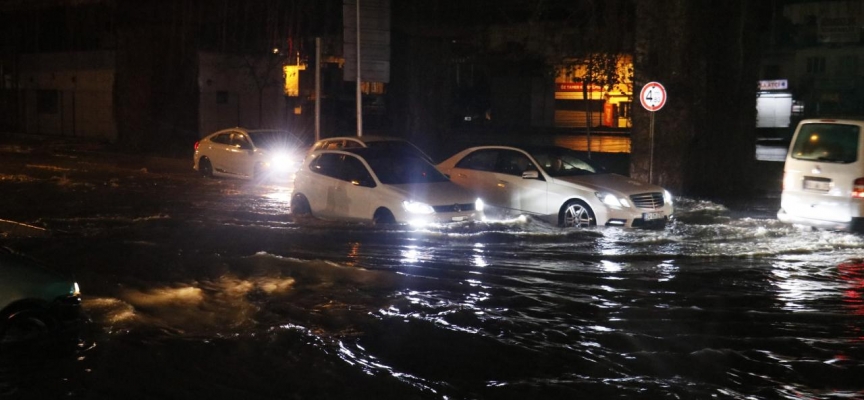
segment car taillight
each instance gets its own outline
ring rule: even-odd
[[[194,145],[194,150],[196,150],[197,152],[200,142],[201,141],[196,141]]]
[[[858,178],[854,181],[851,195],[852,195],[853,198],[864,198],[864,177],[860,178]]]

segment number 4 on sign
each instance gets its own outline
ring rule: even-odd
[[[650,82],[644,86],[640,94],[640,100],[642,105],[646,110],[654,112],[660,109],[665,105],[666,99],[666,92],[664,87],[658,82]]]

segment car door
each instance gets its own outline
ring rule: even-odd
[[[498,154],[495,172],[495,198],[506,204],[506,208],[534,214],[547,214],[547,183],[543,178],[534,162],[525,154],[519,151],[503,149]],[[527,171],[537,171],[537,177],[525,178],[522,174]]]
[[[228,169],[227,163],[229,162],[229,154],[228,150],[231,145],[231,140],[232,132],[224,132],[214,136],[208,141],[206,154],[210,160],[215,171],[224,172]]]
[[[375,182],[366,166],[357,156],[351,155],[342,155],[341,159],[342,165],[341,177],[344,195],[344,202],[341,206],[341,214],[342,218],[350,220],[371,220],[373,215],[372,207],[377,207],[377,203],[375,193],[377,191]]]
[[[480,149],[470,153],[457,162],[450,172],[451,181],[460,186],[470,190],[481,198],[490,206],[509,208],[510,202],[509,198],[501,197],[505,194],[496,189],[498,179],[495,171],[499,153],[499,149]]]
[[[313,215],[324,218],[330,218],[335,217],[341,197],[338,192],[341,167],[340,154],[326,153],[318,155],[309,165],[310,176],[302,182],[299,186],[303,187],[304,194],[307,198]]]
[[[228,156],[227,164],[230,168],[229,172],[236,175],[247,176],[252,176],[256,160],[253,146],[251,141],[247,135],[241,132],[236,132],[232,134],[231,146],[227,148]]]
[[[313,214],[325,218],[356,220],[363,220],[371,218],[369,198],[375,184],[364,164],[356,156],[334,153],[326,153],[321,155],[310,164],[310,171],[319,175],[306,184],[305,194],[310,204]]]

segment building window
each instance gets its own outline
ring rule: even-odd
[[[632,106],[632,102],[622,102],[618,104],[618,118],[627,119],[629,120],[631,118]]]
[[[216,103],[219,104],[228,104],[229,97],[229,93],[226,91],[217,91],[216,96]]]
[[[838,76],[845,77],[853,78],[858,76],[858,55],[848,55],[840,58],[839,60],[837,74]]]
[[[59,96],[57,90],[37,90],[37,112],[43,114],[58,114],[58,100]]]
[[[823,74],[825,71],[826,62],[824,57],[807,57],[807,67],[806,72],[809,74]]]

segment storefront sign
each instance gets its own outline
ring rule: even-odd
[[[561,92],[583,92],[583,82],[574,82],[572,83],[556,83],[556,91]],[[588,92],[597,92],[602,91],[602,86],[592,84],[588,86]]]
[[[759,80],[759,90],[765,91],[774,90],[788,90],[788,81],[785,79],[781,79],[777,80]]]

